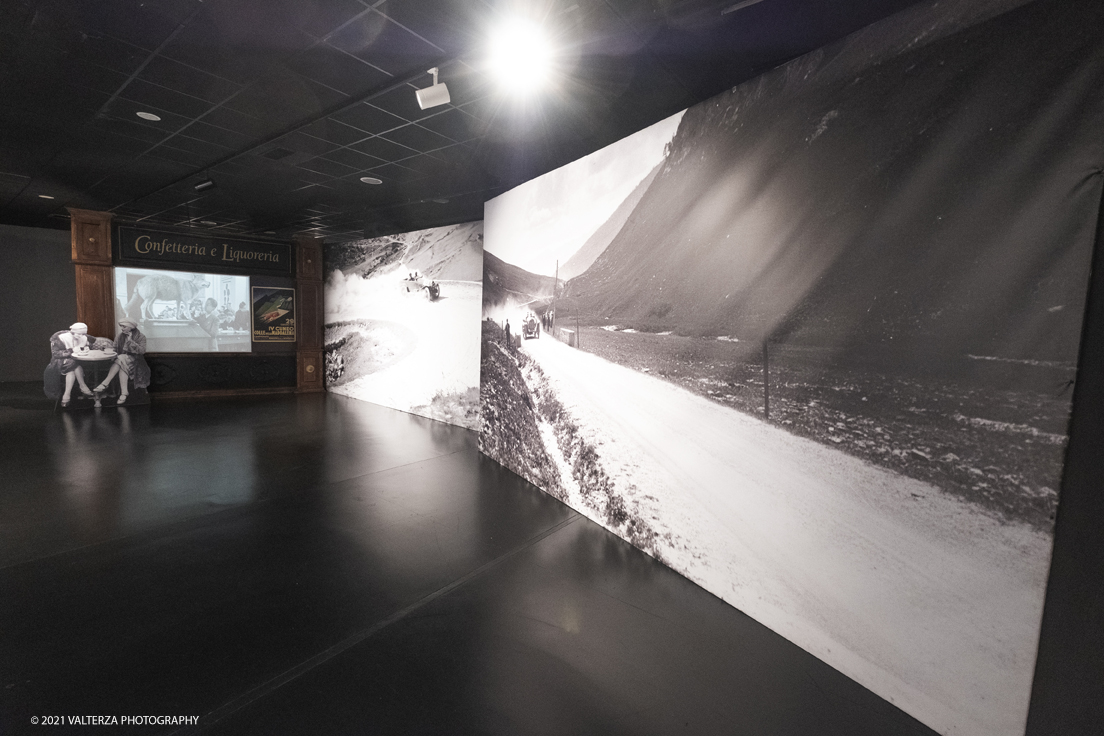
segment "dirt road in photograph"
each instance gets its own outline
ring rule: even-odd
[[[400,280],[394,273],[365,280],[351,280],[347,301],[354,305],[335,315],[327,315],[328,320],[366,319],[384,321],[401,325],[413,336],[414,345],[401,347],[402,357],[378,371],[352,380],[334,390],[345,395],[407,411],[430,403],[437,393],[461,392],[479,383],[479,316],[481,308],[481,286],[478,282],[456,281],[441,281],[441,298],[433,302],[418,293],[400,294]]]
[[[1022,525],[1007,525],[926,483],[909,479],[708,400],[655,377],[619,366],[544,336],[521,347],[538,362],[556,394],[599,453],[604,468],[633,507],[660,531],[691,541],[692,547],[662,551],[669,564],[690,578],[942,733],[989,736],[1023,733],[1050,552],[1050,537]]]

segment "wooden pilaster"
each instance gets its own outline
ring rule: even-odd
[[[78,320],[87,324],[90,336],[115,338],[115,309],[112,284],[112,264],[111,213],[68,208],[71,218],[71,257],[75,267]]]
[[[324,391],[323,335],[322,239],[310,236],[295,236],[297,273],[297,390],[301,392]]]

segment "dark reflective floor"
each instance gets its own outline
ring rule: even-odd
[[[62,415],[18,387],[0,387],[0,733],[439,734],[931,734],[892,706],[480,455],[472,432],[338,396],[315,395],[172,403]],[[32,717],[199,715],[199,726],[32,726]]]

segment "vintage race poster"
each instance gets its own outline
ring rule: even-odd
[[[252,342],[296,342],[295,301],[295,289],[286,287],[263,287],[253,286],[252,291]]]

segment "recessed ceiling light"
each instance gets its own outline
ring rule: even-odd
[[[367,176],[363,176],[365,177],[360,177],[360,181],[366,184],[377,185],[382,184],[382,180],[378,178]]]
[[[207,220],[201,220],[200,223],[201,225],[210,226],[216,226],[218,222]]]
[[[50,195],[43,194],[39,194],[38,197],[43,199],[52,200],[54,199],[54,197]]]
[[[144,111],[140,111],[135,114],[139,117],[145,120],[156,122],[161,121],[161,117],[153,113],[148,112]]]

